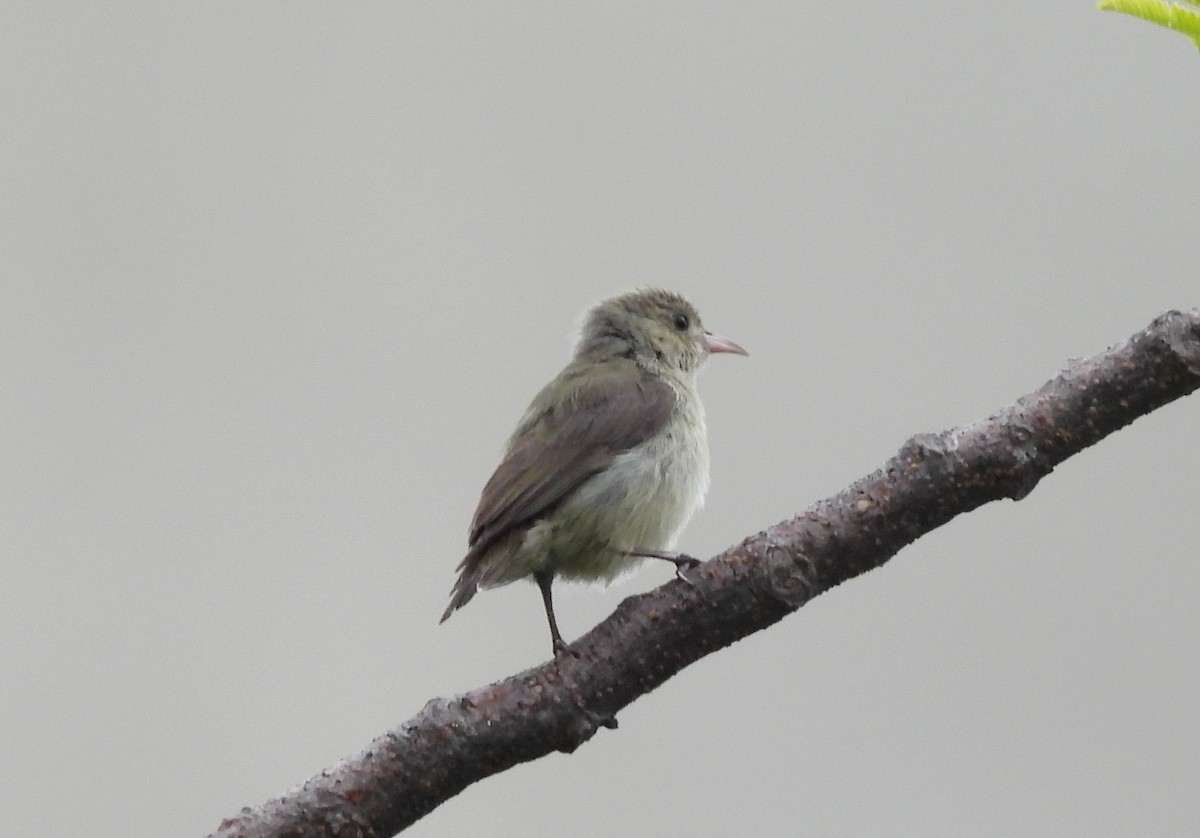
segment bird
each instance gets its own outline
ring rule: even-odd
[[[697,391],[696,375],[711,353],[749,354],[735,342],[705,329],[695,308],[680,294],[659,288],[641,288],[600,302],[585,312],[571,361],[533,399],[506,444],[500,464],[485,485],[469,528],[467,553],[455,570],[459,573],[441,622],[472,600],[477,591],[531,577],[541,591],[555,657],[567,650],[554,613],[551,588],[554,579],[609,582],[648,557],[673,561],[679,575],[699,561],[673,550],[682,528],[703,502],[709,483],[709,457],[704,409]]]

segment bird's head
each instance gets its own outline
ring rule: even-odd
[[[640,289],[598,303],[586,314],[575,356],[585,360],[600,361],[618,357],[630,358],[645,368],[661,373],[694,374],[710,354],[723,352],[747,355],[746,351],[733,341],[705,330],[696,309],[679,294],[661,289]]]

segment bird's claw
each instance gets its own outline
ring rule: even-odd
[[[673,560],[675,565],[675,574],[678,579],[690,585],[695,586],[695,583],[685,575],[686,571],[691,570],[697,567],[701,564],[700,560],[686,554],[680,554]]]
[[[555,638],[552,643],[554,659],[557,660],[564,655],[569,655],[577,659],[581,657],[580,653],[572,648],[561,638]]]

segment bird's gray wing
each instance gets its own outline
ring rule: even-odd
[[[545,514],[588,478],[607,467],[616,456],[650,439],[665,426],[677,402],[673,389],[659,377],[648,374],[633,365],[609,363],[574,372],[570,368],[542,393],[559,392],[560,398],[536,398],[530,415],[509,445],[506,456],[484,488],[470,531],[471,549],[465,562],[486,552],[488,546],[520,526]]]

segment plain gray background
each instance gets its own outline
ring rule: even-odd
[[[478,493],[526,401],[565,361],[577,315],[595,300],[642,283],[679,289],[753,357],[715,357],[702,376],[713,452],[713,491],[680,546],[706,557],[874,470],[911,435],[976,420],[1041,384],[1071,358],[1096,354],[1170,308],[1196,306],[1200,55],[1184,38],[1083,1],[1006,3],[6,4],[0,36],[4,117],[0,237],[0,475],[0,831],[3,835],[192,836],[312,775],[418,711],[428,698],[468,690],[546,659],[548,639],[535,588],[522,584],[486,594],[438,626]],[[1064,465],[1023,502],[990,505],[919,541],[887,566],[821,597],[783,623],[685,671],[572,756],[556,755],[476,785],[419,823],[411,835],[1176,835],[1200,830],[1197,522],[1200,402],[1194,397],[1163,409]],[[615,589],[561,588],[558,613],[568,638],[584,633],[626,596],[670,579],[669,569],[650,565]]]

